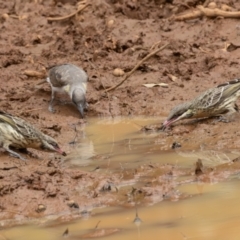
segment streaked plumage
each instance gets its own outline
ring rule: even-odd
[[[32,148],[45,151],[54,151],[66,156],[66,153],[61,150],[58,145],[56,141],[51,137],[43,133],[32,125],[24,120],[20,118],[7,113],[0,110],[0,143],[1,147],[10,153],[10,154],[23,160],[26,159],[8,147],[11,147],[22,150],[26,150],[28,148]]]
[[[235,103],[240,95],[240,79],[234,79],[234,80],[221,84],[214,88],[209,89],[194,99],[188,102],[180,104],[172,109],[167,119],[163,124],[163,127],[167,127],[175,122],[183,119],[194,118],[207,118],[215,116],[221,116],[224,114],[230,115],[238,111],[238,107]]]
[[[85,98],[87,87],[88,76],[84,70],[72,64],[62,64],[64,65],[59,65],[52,67],[49,71],[49,75],[47,79],[47,82],[49,82],[51,86],[52,91],[52,95],[49,107],[49,111],[53,112],[54,111],[53,106],[53,104],[55,92],[65,93],[68,94],[74,104],[75,104],[81,115],[81,117],[84,117],[84,111],[87,107],[86,98]]]

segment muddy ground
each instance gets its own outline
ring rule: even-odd
[[[74,125],[83,123],[76,108],[70,104],[60,104],[55,107],[56,114],[49,113],[48,107],[51,91],[48,84],[36,85],[46,77],[46,72],[50,66],[63,63],[73,63],[83,68],[89,75],[87,98],[89,106],[85,121],[91,116],[132,116],[136,115],[159,116],[159,124],[167,116],[171,108],[177,104],[197,96],[201,91],[240,76],[239,69],[240,50],[238,46],[240,39],[240,26],[239,19],[216,17],[212,18],[204,17],[183,21],[175,21],[173,17],[202,4],[206,4],[210,1],[187,0],[184,4],[180,1],[150,0],[95,0],[81,12],[73,17],[58,21],[47,20],[51,18],[66,16],[76,10],[77,2],[73,0],[51,1],[38,0],[32,1],[6,1],[0,0],[0,11],[1,30],[0,39],[0,67],[1,71],[0,90],[0,109],[24,118],[38,127],[44,132],[56,138],[67,152],[72,151],[68,144],[74,137]],[[43,160],[28,157],[27,164],[8,156],[6,152],[1,152],[0,161],[0,219],[21,220],[57,214],[64,219],[72,219],[77,208],[76,216],[88,206],[94,207],[113,204],[132,205],[137,201],[141,203],[153,202],[150,196],[159,196],[158,200],[187,197],[177,194],[174,190],[179,183],[173,178],[167,186],[163,180],[165,175],[172,176],[189,175],[190,181],[195,181],[194,169],[177,169],[171,166],[142,166],[133,173],[117,173],[113,176],[70,169],[63,166],[60,157],[37,152]],[[240,115],[235,115],[230,124],[210,120],[193,123],[178,124],[174,128],[159,135],[156,139],[163,150],[169,150],[174,142],[180,142],[183,149],[195,149],[202,145],[214,149],[238,148],[240,143],[238,130]],[[113,70],[118,67],[127,73],[154,48],[169,43],[169,46],[145,62],[120,87],[106,94],[105,89],[117,84],[124,76],[113,76]],[[128,189],[121,192],[117,186],[121,185],[119,174],[126,175],[126,179],[136,179],[147,174],[150,180],[139,190]],[[215,2],[219,8],[223,3],[240,12],[240,2],[236,0]],[[145,83],[167,83],[168,87],[145,88]],[[30,76],[29,71],[37,71],[40,76]],[[152,182],[153,178],[159,180]]]

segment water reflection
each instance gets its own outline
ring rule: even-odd
[[[164,134],[160,132],[155,132],[148,134],[139,130],[145,125],[154,124],[159,123],[159,119],[153,118],[127,118],[117,117],[119,118],[94,119],[90,119],[88,124],[82,125],[79,130],[76,128],[77,133],[74,139],[74,145],[71,145],[71,152],[66,159],[66,163],[70,165],[80,166],[83,169],[90,171],[101,165],[101,168],[110,168],[114,171],[114,168],[129,168],[145,162],[158,162],[163,163],[191,165],[198,159],[202,159],[204,165],[215,165],[229,162],[236,157],[240,155],[240,151],[217,151],[209,149],[205,149],[202,145],[199,149],[191,150],[185,150],[182,148],[177,148],[173,151],[169,146],[169,150],[165,151],[161,150],[162,145],[164,145]],[[159,142],[159,136],[163,135],[162,140]]]
[[[176,149],[176,153],[183,157],[187,158],[196,159],[200,159],[205,163],[203,164],[213,165],[217,165],[226,163],[230,163],[234,159],[240,155],[240,151],[233,150],[231,151],[225,151],[227,150],[222,151],[218,151],[209,149],[205,150],[206,149],[192,150],[186,150]]]
[[[0,229],[0,239],[19,240],[33,239],[38,240],[60,240],[63,236],[69,240],[95,238],[117,240],[124,240],[167,239],[193,239],[200,240],[204,239],[215,240],[239,239],[240,210],[239,206],[240,192],[240,184],[237,173],[232,179],[216,184],[216,182],[206,183],[193,181],[189,184],[184,184],[177,186],[176,191],[185,193],[189,197],[172,201],[166,200],[159,194],[160,202],[151,206],[138,206],[134,208],[113,207],[90,209],[80,209],[80,219],[61,225],[57,222],[47,227],[44,219],[34,226],[28,225],[7,229]],[[207,161],[216,164],[229,162],[238,155],[238,151],[215,151],[207,149],[187,150],[180,149],[165,151],[160,150],[159,143],[153,138],[160,133],[148,134],[139,131],[142,126],[147,124],[156,123],[156,119],[137,118],[133,119],[119,119],[108,119],[92,120],[80,130],[74,138],[74,142],[71,146],[73,153],[68,156],[66,164],[77,166],[89,171],[94,170],[102,171],[108,170],[110,174],[121,169],[136,169],[140,164],[162,163],[169,163],[184,166],[193,166],[197,159],[203,159],[203,166]],[[169,178],[175,177],[170,174]]]
[[[138,239],[140,239],[140,226],[142,222],[143,221],[139,218],[138,214],[138,210],[136,207],[136,213],[135,217],[133,221],[135,225],[137,228],[138,235]]]

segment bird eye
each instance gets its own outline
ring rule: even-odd
[[[179,117],[181,114],[174,114],[172,118],[170,119],[175,119]]]
[[[55,148],[59,148],[57,143],[53,142],[49,143]]]

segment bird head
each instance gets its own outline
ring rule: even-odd
[[[191,118],[193,115],[192,109],[189,108],[190,104],[188,103],[183,103],[173,108],[170,113],[167,119],[167,120],[164,121],[163,126],[163,127],[167,127],[176,122],[183,119]]]
[[[66,153],[60,149],[60,148],[57,142],[52,138],[50,136],[44,135],[44,137],[42,139],[41,149],[45,151],[54,151],[59,153],[64,156],[66,156]]]
[[[84,109],[87,109],[87,105],[88,107],[85,96],[86,90],[84,88],[80,87],[75,89],[74,90],[72,96],[72,100],[73,102],[76,106],[80,113],[82,118],[84,118]]]

